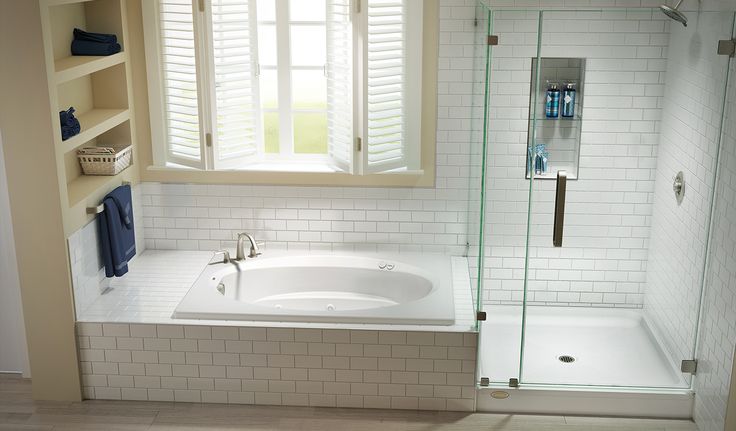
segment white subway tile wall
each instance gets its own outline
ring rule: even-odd
[[[666,351],[674,363],[693,358],[708,233],[708,224],[723,110],[724,89],[726,85],[729,58],[717,55],[716,48],[718,40],[729,36],[733,28],[733,14],[688,12],[686,17],[699,24],[686,27],[672,24],[671,33],[661,135],[657,153],[656,182],[650,244],[644,310],[649,322],[660,335]],[[679,171],[685,172],[685,197],[679,205],[672,189],[673,179]],[[682,49],[700,44],[700,49]]]
[[[99,228],[97,218],[74,233],[67,239],[67,243],[71,266],[71,273],[76,315],[81,316],[100,296],[109,286],[110,280],[106,279],[99,249]],[[142,226],[143,220],[143,209],[141,203],[140,194],[141,188],[139,184],[132,188],[132,194],[137,255],[142,254],[145,250],[144,230]]]
[[[703,319],[698,356],[699,363],[698,373],[695,379],[696,398],[695,405],[695,419],[701,431],[720,431],[724,429],[724,420],[729,393],[732,366],[736,344],[736,80],[736,65],[732,59],[730,86],[728,94],[727,117],[725,123],[713,223],[712,241],[709,248],[710,258],[704,302]]]
[[[100,295],[105,288],[105,275],[98,246],[99,242],[97,219],[77,231],[67,239],[71,269],[72,282],[76,315],[80,316]]]
[[[664,15],[648,8],[578,12],[544,12],[541,57],[586,58],[586,65],[579,180],[568,181],[563,248],[552,247],[552,233],[555,181],[535,180],[532,208],[527,301],[534,306],[542,304],[641,308],[643,301],[646,263],[658,135],[664,85],[669,25]],[[487,207],[486,214],[484,294],[487,303],[520,303],[523,294],[529,184],[525,177],[528,120],[530,101],[531,59],[537,55],[539,13],[535,11],[495,11],[492,31],[499,36],[499,46],[493,48],[489,121]]]
[[[367,331],[278,328],[251,328],[138,324],[78,323],[77,328],[84,397],[90,399],[108,399],[277,405],[471,411],[475,409],[475,366],[477,333],[465,333]]]

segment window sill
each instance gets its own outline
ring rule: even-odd
[[[434,173],[423,170],[404,171],[365,175],[354,175],[342,172],[330,171],[316,171],[304,172],[265,170],[234,170],[204,171],[186,168],[151,166],[141,172],[141,181],[219,184],[248,184],[305,186],[303,185],[327,186],[420,187],[434,187]],[[324,170],[325,165],[321,165]]]

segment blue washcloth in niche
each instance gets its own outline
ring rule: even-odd
[[[121,46],[117,43],[105,43],[82,40],[73,40],[71,46],[72,55],[79,56],[107,56],[115,54],[121,51]]]
[[[99,33],[87,32],[76,27],[73,31],[73,40],[96,42],[101,43],[108,43],[110,44],[117,43],[117,38],[115,34],[109,34]]]
[[[81,129],[80,123],[77,118],[73,115],[76,110],[71,106],[68,110],[59,112],[60,118],[60,124],[61,128],[62,140],[66,140],[80,133]]]
[[[128,184],[117,188],[104,197],[103,202],[104,210],[98,217],[101,253],[107,277],[120,277],[128,272],[128,262],[135,254],[135,234],[133,220],[131,189]]]

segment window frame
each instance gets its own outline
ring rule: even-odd
[[[171,160],[166,154],[168,147],[165,143],[166,130],[162,120],[163,103],[161,99],[162,77],[160,63],[152,63],[151,59],[160,60],[159,39],[152,43],[144,43],[149,87],[149,104],[151,132],[151,154],[141,154],[141,160],[148,166],[142,174],[144,180],[159,181],[176,181],[224,183],[327,185],[360,185],[426,187],[434,186],[435,177],[436,139],[438,36],[438,0],[424,0],[422,14],[422,35],[414,41],[414,49],[421,47],[422,63],[413,65],[420,77],[416,91],[421,94],[421,106],[411,108],[421,112],[420,117],[421,128],[417,127],[415,132],[417,144],[404,147],[420,152],[414,167],[397,171],[373,172],[364,169],[367,152],[364,145],[360,152],[356,141],[353,147],[353,172],[329,171],[321,170],[322,160],[315,160],[315,166],[302,170],[281,170],[267,165],[274,163],[288,164],[292,161],[275,154],[265,154],[262,160],[266,163],[256,163],[245,169],[219,170],[205,170],[195,166],[173,166],[164,164]],[[147,40],[158,36],[158,1],[144,2],[143,12],[144,35]],[[354,136],[359,137],[365,142],[365,131],[363,91],[354,84]],[[365,83],[363,66],[365,50],[359,55],[353,55],[354,82]],[[195,32],[200,31],[202,18],[208,16],[197,9],[197,2],[193,1],[193,14],[195,18]],[[357,25],[352,26],[354,49],[365,42]],[[207,147],[205,138],[200,141],[205,152],[211,152],[213,147]],[[304,155],[299,155],[298,165],[306,167]],[[366,16],[365,5],[359,13],[361,21]],[[206,110],[200,104],[200,115]],[[320,153],[316,159],[325,159]],[[205,63],[198,59],[199,64]]]

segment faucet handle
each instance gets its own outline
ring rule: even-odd
[[[222,254],[223,256],[223,261],[221,262],[215,262],[209,261],[211,262],[207,264],[209,265],[213,265],[223,263],[227,264],[232,262],[232,260],[228,251],[226,250],[215,251],[214,253],[210,260],[216,256]]]
[[[265,244],[264,242],[253,242],[251,248],[250,247],[250,252],[248,256],[250,258],[254,258],[260,256],[262,253],[259,248]]]

